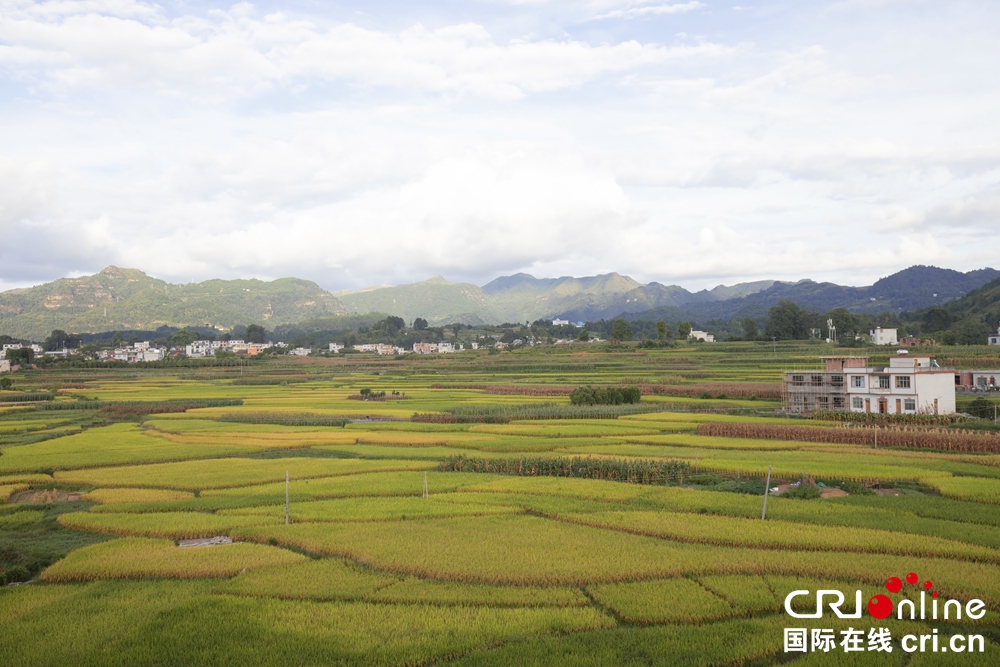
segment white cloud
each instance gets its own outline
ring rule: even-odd
[[[706,4],[696,1],[681,3],[646,5],[642,3],[626,3],[630,5],[644,5],[646,6],[631,6],[621,9],[617,9],[595,16],[593,20],[617,19],[629,19],[641,17],[658,16],[686,13],[706,6]]]
[[[1000,257],[1000,242],[992,233],[1000,213],[1000,132],[993,121],[1000,106],[992,65],[1000,54],[989,26],[998,12],[929,3],[919,15],[887,3],[866,26],[854,14],[798,5],[792,16],[702,12],[700,2],[479,3],[454,16],[413,3],[404,13],[365,4],[365,15],[325,8],[270,14],[248,3],[203,11],[134,2],[40,3],[0,0],[0,183],[0,230],[24,244],[0,249],[0,287],[118,264],[138,267],[168,279],[301,275],[333,289],[438,276],[484,282],[500,274],[526,269],[545,276],[613,271],[696,287],[743,279],[824,277],[858,285],[918,261],[968,269]],[[586,21],[588,16],[633,12],[632,17],[673,11],[668,40],[648,21]]]
[[[65,88],[121,85],[204,95],[207,90],[251,95],[308,82],[344,82],[364,88],[402,88],[438,93],[469,93],[497,99],[518,99],[527,94],[571,88],[605,74],[627,71],[682,59],[720,55],[728,50],[709,43],[671,47],[632,41],[594,45],[573,39],[496,42],[481,24],[469,23],[429,29],[419,24],[395,33],[367,29],[347,22],[326,28],[277,13],[255,19],[249,11],[213,12],[207,19],[168,19],[138,14],[127,17],[94,12],[86,2],[79,12],[46,13],[21,9],[0,18],[0,60],[17,78]]]

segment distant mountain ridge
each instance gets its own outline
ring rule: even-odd
[[[284,278],[268,282],[257,280],[216,280],[180,285],[153,278],[138,270],[109,266],[97,274],[76,278],[65,278],[34,287],[0,292],[0,333],[39,341],[55,328],[77,333],[92,333],[121,329],[154,330],[162,326],[208,326],[227,329],[240,324],[263,323],[271,327],[315,317],[346,314],[346,310],[340,301],[311,281],[294,278]]]
[[[169,284],[135,269],[108,268],[92,276],[60,279],[43,285],[0,293],[0,333],[40,341],[55,327],[80,334],[123,329],[153,330],[161,326],[213,326],[225,330],[241,324],[260,323],[272,329],[309,320],[334,322],[337,317],[382,313],[396,315],[409,322],[420,316],[432,323],[497,324],[560,317],[576,322],[622,317],[674,321],[765,317],[767,309],[781,300],[790,300],[807,309],[824,313],[838,307],[861,313],[899,312],[948,303],[1000,277],[1000,271],[989,268],[964,273],[930,266],[914,266],[883,278],[868,287],[854,287],[804,280],[793,282],[763,280],[692,292],[676,285],[642,284],[629,277],[614,273],[585,277],[536,278],[524,273],[502,276],[480,287],[470,283],[453,283],[439,277],[412,284],[330,293],[311,281],[289,278],[274,280],[212,280],[184,285]]]

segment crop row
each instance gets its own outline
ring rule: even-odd
[[[922,535],[915,535],[886,530],[802,524],[784,521],[735,518],[688,513],[652,512],[639,511],[573,514],[560,517],[571,522],[679,541],[767,549],[784,549],[802,551],[839,551],[953,558],[978,562],[1000,563],[1000,550]]]
[[[237,444],[228,445],[173,443],[160,438],[144,434],[135,424],[123,423],[101,428],[90,429],[81,433],[5,449],[0,457],[0,471],[9,472],[92,467],[153,461],[164,461],[216,456],[247,452],[253,448]]]
[[[699,424],[697,431],[698,435],[726,437],[791,440],[847,444],[873,444],[877,441],[879,445],[890,447],[919,448],[966,452],[985,452],[1000,453],[1000,436],[990,434],[966,433],[939,430],[888,428],[857,429],[801,427],[797,426],[741,423],[706,423]]]
[[[216,417],[217,421],[233,423],[254,424],[271,424],[293,426],[320,426],[343,427],[351,421],[347,418],[311,413],[283,412],[271,412],[256,411],[252,412],[242,412],[226,413]]]
[[[576,457],[570,458],[546,458],[540,457],[526,458],[488,459],[484,458],[476,459],[458,456],[450,457],[439,465],[439,471],[478,472],[507,475],[571,477],[643,484],[665,484],[678,481],[691,471],[688,462],[678,461]]]
[[[398,577],[362,568],[338,559],[326,558],[242,574],[222,587],[221,592],[235,595],[292,599],[331,600],[353,599],[384,603],[408,603],[487,606],[494,607],[540,607],[576,607],[587,606],[589,601],[579,589],[570,587],[507,587]]]
[[[956,419],[947,415],[917,414],[899,414],[871,412],[870,413],[845,411],[813,411],[810,418],[828,421],[862,423],[895,424],[936,425],[946,426],[953,423]]]
[[[729,603],[700,585],[695,580],[684,578],[589,586],[587,590],[600,603],[613,609],[627,622],[640,624],[671,623],[696,623],[728,617],[738,613]]]
[[[292,521],[301,522],[329,521],[334,522],[352,522],[402,520],[433,517],[472,516],[512,513],[517,511],[515,507],[479,503],[474,495],[464,497],[465,503],[440,502],[434,498],[426,499],[415,495],[411,497],[392,497],[382,498],[360,497],[295,503],[290,510]],[[202,516],[237,519],[233,526],[239,526],[238,520],[247,519],[242,525],[254,525],[250,517],[270,518],[274,521],[257,521],[257,523],[276,523],[283,517],[284,507],[277,504],[254,507],[221,510],[219,514]],[[130,516],[153,516],[146,514]]]
[[[567,396],[573,391],[572,387],[556,385],[526,385],[510,384],[502,385],[482,383],[452,383],[446,384],[436,383],[431,385],[431,389],[463,389],[482,390],[489,394],[502,395],[556,396]]]
[[[305,561],[306,557],[287,550],[256,544],[234,544],[210,547],[178,548],[171,541],[147,538],[122,538],[78,549],[45,570],[41,575],[42,581],[53,582],[86,581],[105,579],[157,577],[180,578],[195,578],[233,576],[244,570],[250,570]]]
[[[400,522],[338,523],[305,523],[234,530],[234,538],[266,542],[272,540],[320,554],[345,557],[379,570],[444,580],[514,585],[539,585],[608,583],[673,577],[733,574],[790,574],[853,579],[881,584],[889,573],[915,571],[934,582],[936,590],[953,597],[977,597],[992,605],[1000,601],[1000,579],[997,565],[940,558],[859,553],[847,557],[841,552],[775,550],[683,543],[522,515],[498,515],[486,517],[439,519]]]
[[[186,409],[239,406],[243,404],[243,399],[237,398],[194,398],[159,401],[108,401],[104,400],[53,402],[34,406],[39,410],[101,410],[118,413],[143,414],[153,414],[157,412],[171,412],[184,411],[173,409],[179,407]]]
[[[433,469],[434,464],[422,461],[297,458],[272,459],[222,458],[216,459],[56,472],[55,477],[60,483],[83,484],[106,487],[146,487],[196,490],[246,486],[284,480],[286,471],[290,473],[293,480],[315,477],[325,477],[372,472]]]
[[[104,533],[111,535],[183,539],[226,535],[234,528],[277,523],[282,519],[278,516],[254,515],[228,516],[196,512],[171,512],[138,514],[124,513],[105,513],[76,512],[58,515],[58,523],[70,529]]]
[[[484,404],[462,405],[448,411],[459,418],[482,417],[502,418],[509,420],[548,419],[614,419],[626,415],[663,411],[663,406],[655,404],[589,405],[574,405],[551,403],[511,405]]]
[[[182,500],[193,498],[192,492],[163,489],[135,488],[102,488],[93,490],[84,494],[83,498],[92,502],[109,505],[129,503],[151,503]]]
[[[193,581],[124,581],[72,586],[26,586],[1,597],[0,614],[5,620],[0,645],[5,667],[34,667],[38,665],[229,665],[276,667],[291,665],[335,665],[375,667],[439,664],[478,650],[510,645],[549,635],[570,637],[615,626],[614,619],[593,607],[510,607],[374,604],[370,602],[287,600],[212,594],[213,583]]]
[[[29,392],[25,393],[0,394],[0,403],[21,402],[53,401],[55,397],[54,393],[42,392]]]

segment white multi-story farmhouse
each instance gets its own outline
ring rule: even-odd
[[[896,414],[950,414],[955,412],[955,370],[939,367],[930,355],[898,354],[890,357],[888,367],[873,367],[868,365],[868,357],[824,357],[826,369],[822,371],[794,371],[785,375],[786,403],[789,412],[804,413],[819,410],[842,410]]]
[[[877,345],[898,345],[899,343],[896,328],[887,328],[877,327],[876,329],[870,330],[870,335],[871,343]]]

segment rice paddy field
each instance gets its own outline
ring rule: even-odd
[[[75,368],[18,374],[21,391],[54,393],[55,400],[0,405],[0,584],[0,665],[752,665],[997,665],[1000,656],[1000,434],[975,451],[949,446],[950,429],[934,429],[935,446],[920,446],[920,431],[899,439],[915,446],[878,447],[825,436],[845,424],[789,416],[780,410],[780,379],[786,370],[818,368],[823,344],[718,343],[655,349],[584,346],[385,359],[372,356],[255,360],[250,366],[140,369]],[[917,602],[932,587],[937,601],[985,601],[984,617],[959,619],[791,618],[782,607],[790,591],[830,589],[855,592]],[[784,652],[786,628],[888,628],[893,651]],[[899,642],[906,635],[982,635],[982,653],[908,653]],[[623,406],[570,406],[569,390],[586,386],[642,386],[641,402]],[[950,348],[938,358],[954,366],[975,365],[983,351]],[[919,572],[919,582],[888,593],[885,581]],[[388,393],[392,400],[356,400],[362,389]],[[761,520],[768,468],[773,489]]]

